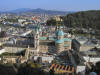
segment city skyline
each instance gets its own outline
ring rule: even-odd
[[[74,0],[58,0],[60,1],[56,0],[1,0],[0,5],[0,11],[4,11],[13,10],[21,8],[27,8],[34,9],[39,8],[53,10],[69,11],[77,11],[92,10],[100,10],[100,1],[98,0],[87,0],[81,1],[83,0],[76,0],[78,1]]]

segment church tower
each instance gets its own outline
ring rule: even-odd
[[[61,28],[59,28],[56,33],[56,39],[55,43],[56,47],[56,52],[59,53],[63,51],[64,51],[64,33]]]
[[[40,38],[39,33],[39,27],[36,27],[35,29],[34,42],[34,47],[37,51],[38,53],[39,51],[39,36]]]

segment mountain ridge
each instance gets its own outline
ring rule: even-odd
[[[33,14],[31,13],[36,14],[50,14],[53,15],[51,14],[55,15],[53,14],[65,15],[69,13],[72,13],[72,11],[64,11],[52,10],[43,9],[39,8],[35,9],[25,8],[20,8],[18,9],[12,10],[1,12],[2,13],[11,13],[24,14],[30,13]]]

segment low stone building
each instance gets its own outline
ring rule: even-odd
[[[21,54],[20,56],[12,55],[3,56],[2,59],[3,63],[22,63],[27,62],[27,61],[29,57],[29,48],[27,48],[23,57]]]
[[[95,44],[97,43],[92,42],[92,40],[85,39],[81,38],[82,39],[73,39],[72,42],[72,49],[76,51],[86,51],[90,50],[95,47],[100,47],[100,44]]]

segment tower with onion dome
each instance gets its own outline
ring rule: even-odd
[[[56,32],[56,39],[55,43],[56,47],[56,52],[59,53],[63,51],[64,51],[64,33],[60,27]]]

